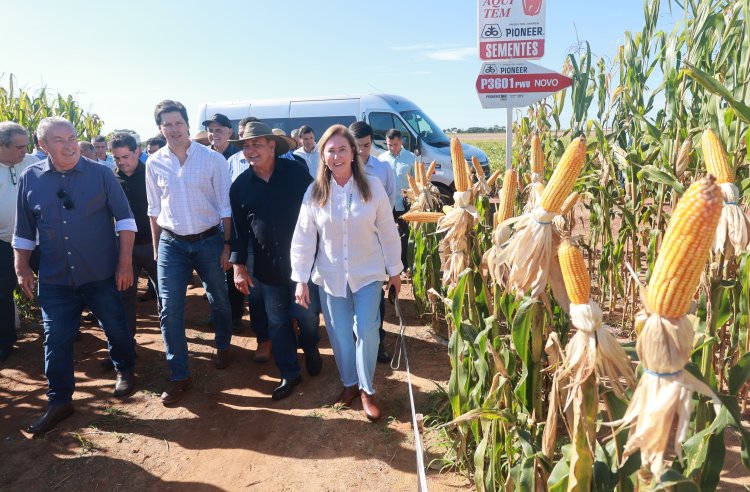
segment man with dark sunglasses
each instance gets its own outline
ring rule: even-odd
[[[39,160],[35,156],[27,154],[29,135],[25,128],[13,122],[1,122],[0,127],[0,363],[4,362],[10,355],[17,338],[15,322],[15,309],[13,292],[17,284],[16,278],[13,268],[13,250],[11,244],[15,220],[15,208],[19,176],[27,167]]]
[[[47,394],[50,403],[44,414],[26,429],[33,434],[42,434],[73,413],[72,397],[75,387],[73,360],[73,343],[78,332],[80,316],[84,306],[88,306],[99,321],[108,340],[110,357],[117,372],[114,397],[124,397],[134,390],[134,341],[127,327],[125,315],[119,293],[130,287],[133,281],[132,254],[136,224],[126,197],[114,174],[107,168],[80,156],[76,131],[71,122],[59,117],[42,119],[37,129],[39,141],[49,158],[29,167],[19,179],[16,213],[16,223],[12,243],[15,253],[15,270],[18,282],[26,295],[33,299],[36,281],[29,265],[29,259],[38,235],[41,253],[37,299],[41,308],[44,325],[45,369],[49,387]]]

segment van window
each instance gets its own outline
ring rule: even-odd
[[[369,123],[373,130],[374,135],[373,140],[373,145],[382,152],[387,151],[387,148],[385,136],[388,130],[394,128],[402,132],[403,146],[414,153],[414,140],[410,132],[399,118],[390,113],[378,112],[373,112],[369,114]]]
[[[286,121],[290,121],[289,130],[284,130],[290,135],[291,130],[297,128],[297,129],[304,125],[308,125],[313,128],[316,141],[318,140],[328,128],[336,124],[341,124],[347,127],[356,121],[355,117],[350,115],[344,116],[314,117],[305,117],[291,118]]]
[[[450,140],[443,132],[441,128],[430,119],[429,116],[418,110],[411,110],[407,111],[401,111],[401,115],[407,123],[423,141],[433,147],[450,147]]]

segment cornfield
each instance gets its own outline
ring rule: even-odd
[[[444,391],[445,403],[430,419],[430,430],[442,445],[436,464],[470,474],[478,490],[716,490],[724,464],[726,432],[740,439],[742,465],[750,470],[750,433],[742,418],[750,398],[750,218],[750,172],[747,151],[750,141],[750,0],[669,2],[685,14],[670,33],[656,30],[661,1],[644,2],[644,28],[638,33],[626,33],[613,64],[594,58],[588,45],[568,57],[562,71],[573,79],[573,86],[531,107],[514,126],[513,167],[519,178],[502,191],[502,178],[489,187],[461,156],[453,156],[457,187],[454,204],[437,223],[412,224],[414,293],[422,313],[444,313],[449,326],[450,379]],[[563,113],[572,115],[569,124],[560,121]]]

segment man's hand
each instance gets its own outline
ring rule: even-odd
[[[132,286],[134,281],[133,276],[132,261],[122,261],[122,260],[118,262],[117,269],[115,275],[116,283],[118,291],[124,291]]]
[[[255,287],[245,265],[233,264],[234,274],[234,280],[236,289],[245,295],[249,295],[249,289]]]
[[[396,275],[394,276],[390,276],[388,281],[385,287],[386,295],[391,287],[393,287],[395,292],[395,298],[399,297],[401,286],[401,275]]]
[[[229,263],[230,251],[230,246],[225,244],[222,251],[220,258],[220,264],[223,271],[227,271],[233,266]]]
[[[310,298],[309,289],[307,283],[302,282],[298,282],[296,287],[295,294],[295,300],[297,304],[306,309],[309,307],[310,302]]]
[[[34,294],[36,281],[32,269],[28,267],[20,271],[17,271],[17,280],[19,285],[21,286],[22,290],[27,297],[32,300],[34,299]]]

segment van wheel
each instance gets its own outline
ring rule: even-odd
[[[441,183],[433,183],[438,190],[440,195],[440,199],[443,205],[453,205],[454,202],[453,197],[454,188],[453,185],[447,186]]]

